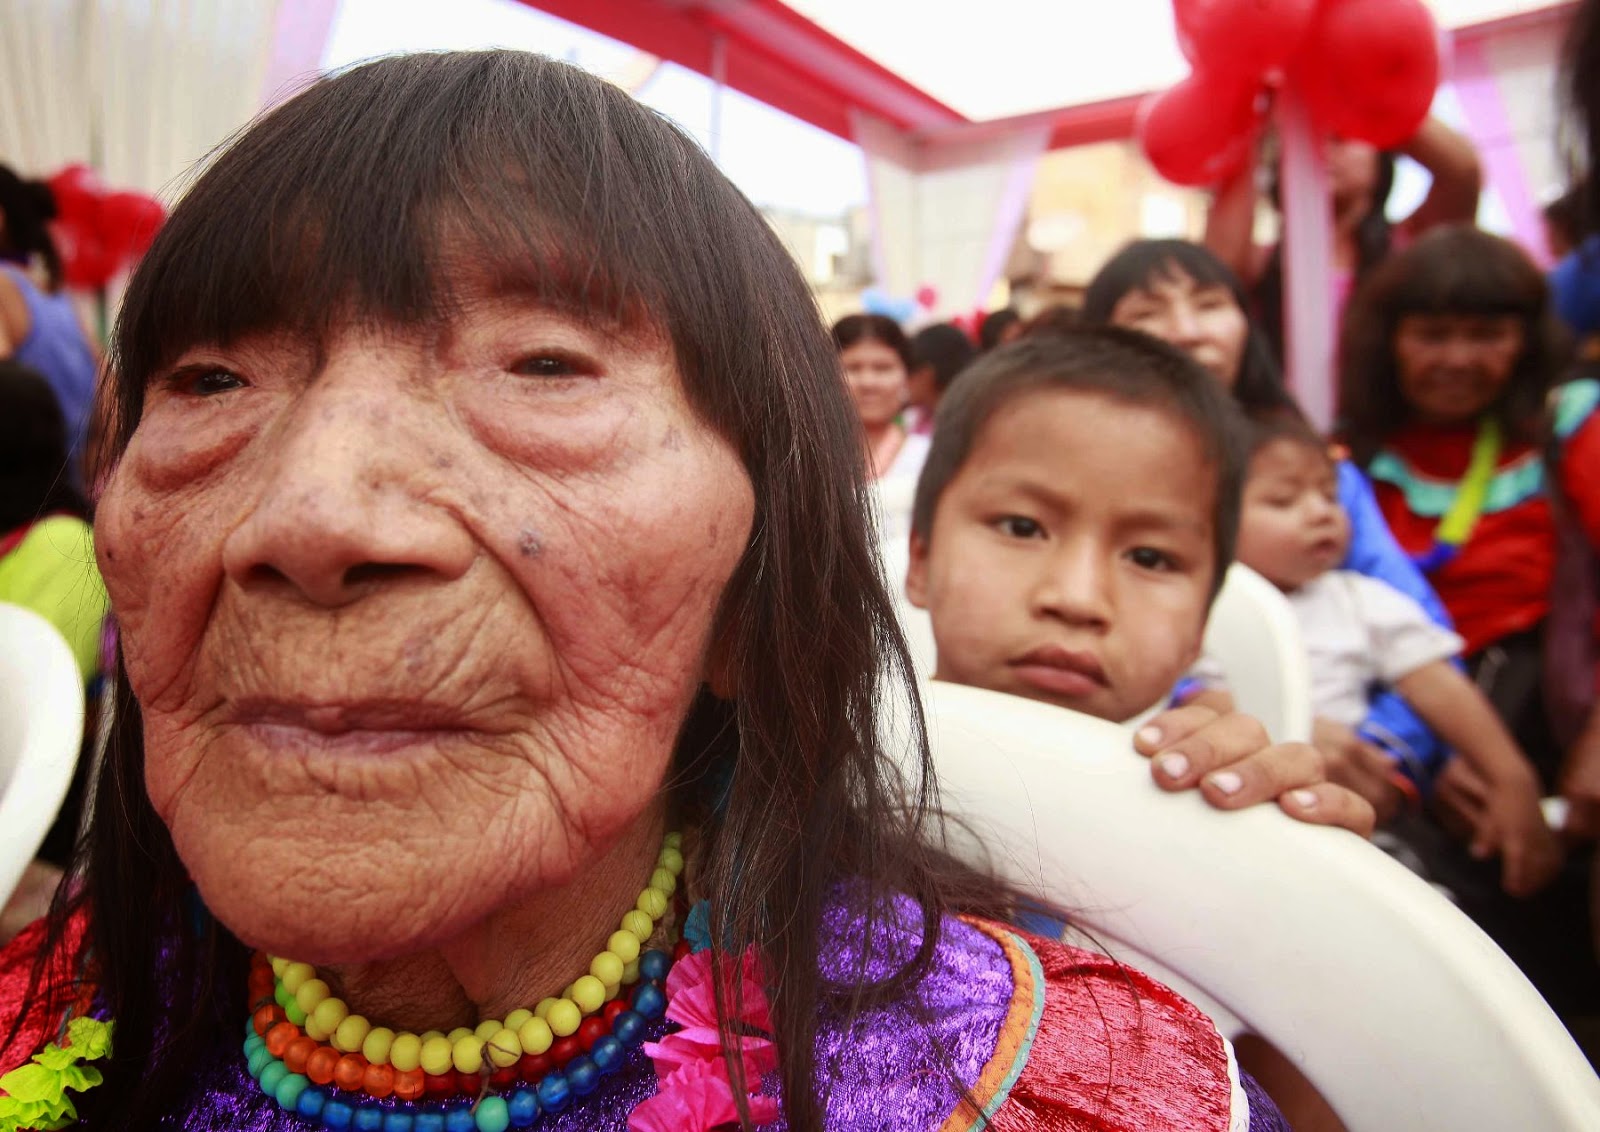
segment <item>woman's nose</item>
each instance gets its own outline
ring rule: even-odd
[[[1201,336],[1200,322],[1194,309],[1188,303],[1174,303],[1167,312],[1168,341],[1180,345],[1191,344],[1199,340]]]
[[[307,388],[281,425],[284,437],[254,474],[260,477],[259,492],[243,522],[231,532],[223,547],[223,568],[231,581],[246,588],[277,587],[319,606],[338,607],[354,602],[379,582],[403,577],[456,578],[468,570],[475,553],[475,542],[456,516],[428,497],[436,485],[423,479],[438,472],[425,450],[438,439],[427,435],[427,406],[408,404],[406,393],[374,376],[337,372],[331,365]]]

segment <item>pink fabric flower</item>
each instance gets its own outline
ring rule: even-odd
[[[770,1009],[764,992],[759,961],[752,948],[735,964],[713,964],[713,952],[704,951],[686,956],[675,964],[666,979],[667,1018],[682,1027],[643,1047],[654,1062],[658,1077],[658,1094],[635,1108],[629,1118],[629,1132],[703,1132],[738,1120],[738,1108],[718,1030],[714,979],[720,979],[726,1006],[737,1011],[735,1030],[771,1031]],[[777,1048],[769,1038],[742,1032],[732,1040],[746,1086],[760,1087],[762,1077],[777,1067]],[[754,1121],[760,1125],[778,1119],[777,1099],[752,1093],[746,1097]]]

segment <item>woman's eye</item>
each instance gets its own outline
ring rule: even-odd
[[[220,366],[191,366],[177,370],[166,378],[164,383],[174,391],[193,396],[206,397],[245,387],[248,383],[236,373]]]
[[[996,527],[1001,533],[1013,538],[1024,539],[1042,538],[1043,528],[1036,520],[1022,516],[1004,516],[995,523]]]
[[[1177,561],[1171,554],[1151,547],[1135,547],[1127,553],[1129,560],[1142,569],[1164,571],[1176,569]]]
[[[592,376],[595,372],[595,367],[579,359],[560,353],[538,353],[521,358],[510,367],[513,372],[523,376],[549,378]]]

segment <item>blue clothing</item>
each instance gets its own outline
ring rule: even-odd
[[[1378,505],[1370,481],[1352,462],[1341,461],[1337,466],[1340,502],[1350,519],[1351,542],[1343,568],[1380,580],[1416,601],[1437,624],[1451,629],[1450,617],[1433,589],[1393,537]],[[1361,737],[1396,758],[1399,768],[1420,787],[1426,787],[1451,754],[1402,698],[1391,691],[1382,691],[1370,700],[1368,717],[1357,730]]]
[[[1560,318],[1580,337],[1600,332],[1600,237],[1590,236],[1558,263],[1548,276],[1553,303]]]
[[[71,300],[63,293],[51,294],[40,291],[23,271],[10,264],[0,264],[0,268],[18,287],[28,311],[30,326],[26,337],[16,345],[12,359],[39,373],[55,392],[66,422],[69,446],[74,468],[85,437],[94,397],[96,372],[94,355]]]

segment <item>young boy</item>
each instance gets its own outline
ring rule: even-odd
[[[937,648],[936,678],[1019,694],[1122,723],[1162,704],[1199,654],[1207,614],[1233,556],[1243,474],[1242,421],[1228,394],[1183,354],[1134,331],[1098,330],[1031,339],[983,359],[947,392],[913,506],[907,596],[930,614]]]
[[[1317,718],[1353,728],[1365,715],[1372,690],[1386,686],[1400,694],[1427,724],[1491,784],[1472,844],[1476,856],[1503,853],[1503,886],[1514,895],[1529,895],[1551,879],[1560,865],[1559,849],[1539,810],[1538,777],[1484,696],[1450,661],[1461,652],[1461,638],[1435,625],[1415,602],[1382,582],[1335,567],[1345,558],[1350,525],[1338,501],[1335,470],[1322,440],[1299,418],[1278,413],[1255,421],[1238,542],[1238,559],[1281,588],[1297,615],[1310,661],[1313,706]]]

